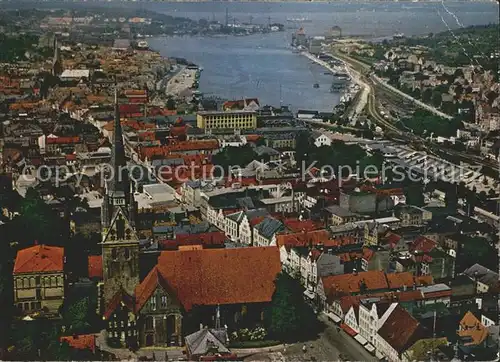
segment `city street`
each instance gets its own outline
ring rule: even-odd
[[[318,319],[326,325],[324,330],[317,339],[303,343],[299,343],[285,347],[282,351],[266,352],[254,354],[246,358],[245,361],[338,361],[342,359],[347,359],[353,361],[376,361],[377,359],[363,348],[358,342],[341,330],[322,313]],[[305,344],[306,352],[302,351]]]

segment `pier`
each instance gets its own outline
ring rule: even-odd
[[[365,107],[368,101],[369,88],[368,85],[361,80],[361,76],[358,72],[351,68],[341,59],[329,54],[343,64],[343,70],[348,74],[352,81],[360,87],[360,91],[358,91],[356,95],[350,95],[354,101],[352,107],[349,107],[348,114],[345,115],[350,119],[352,124],[355,124],[358,116],[359,116]],[[316,63],[327,69],[333,73],[338,72],[335,68],[327,62],[320,59],[308,52],[304,51],[300,53]]]

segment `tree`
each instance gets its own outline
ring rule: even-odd
[[[212,163],[222,167],[228,175],[229,168],[238,166],[242,168],[257,158],[257,156],[252,147],[248,144],[238,147],[234,147],[232,146],[224,148],[221,152],[219,152],[212,157]]]
[[[442,101],[442,95],[440,92],[436,91],[435,90],[432,94],[431,102],[435,107],[439,107],[441,105]]]
[[[61,245],[65,239],[66,233],[63,222],[57,215],[40,197],[37,191],[30,187],[26,193],[25,199],[21,201],[20,210],[20,216],[13,220],[13,224],[11,230],[11,241],[18,241],[23,246],[29,245],[35,241],[53,245]]]
[[[176,108],[176,103],[172,96],[168,97],[166,104],[167,109],[170,110],[175,110]]]
[[[432,90],[431,88],[427,88],[421,93],[422,101],[427,103],[431,101],[432,97]]]
[[[420,206],[424,206],[425,205],[425,201],[423,193],[423,187],[422,183],[414,182],[413,182],[404,188],[404,192],[406,200],[406,203],[410,205]]]
[[[63,313],[63,319],[68,331],[71,333],[81,334],[87,332],[87,330],[90,326],[89,320],[90,315],[89,306],[89,298],[83,298],[73,303],[67,307]]]
[[[271,305],[265,313],[267,329],[271,337],[284,341],[295,341],[303,337],[308,333],[315,330],[314,326],[317,326],[317,319],[311,307],[304,301],[303,294],[303,288],[298,281],[282,271],[278,276],[275,282],[276,289],[272,299]]]

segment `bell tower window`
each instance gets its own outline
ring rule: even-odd
[[[125,220],[124,220],[122,215],[120,215],[116,222],[117,239],[120,240],[126,239],[125,238]]]

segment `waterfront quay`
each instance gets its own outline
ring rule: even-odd
[[[342,63],[341,70],[338,66],[334,66],[306,51],[302,51],[301,54],[319,65],[320,65],[334,74],[339,71],[339,70],[348,74],[351,80],[356,86],[350,88],[344,99],[348,101],[352,99],[356,102],[347,116],[354,122],[357,117],[363,110],[367,103],[369,88],[367,84],[362,81],[359,73],[349,67],[343,60],[333,57]]]

